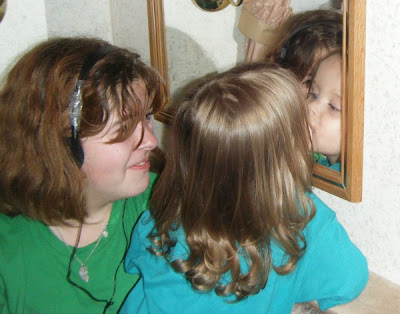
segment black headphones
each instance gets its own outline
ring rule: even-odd
[[[91,70],[96,63],[103,58],[108,54],[118,48],[114,46],[110,45],[106,45],[97,49],[91,53],[86,57],[77,80],[74,89],[69,106],[70,112],[70,119],[72,136],[67,141],[71,151],[79,167],[81,167],[83,163],[84,159],[84,153],[82,147],[80,143],[79,134],[80,121],[81,121],[83,103],[82,98],[82,89],[84,81],[86,80]]]
[[[285,67],[285,60],[287,52],[288,47],[290,44],[290,43],[294,36],[295,36],[303,30],[315,25],[319,25],[326,24],[326,22],[315,22],[313,23],[306,24],[298,27],[293,31],[287,39],[282,46],[281,52],[279,60],[279,64],[283,67]]]

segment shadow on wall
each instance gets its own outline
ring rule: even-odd
[[[187,34],[177,29],[166,26],[167,42],[168,70],[171,98],[171,107],[178,107],[188,89],[195,85],[198,80],[209,74],[217,71],[217,67],[205,50],[194,40]],[[160,141],[159,146],[164,150],[168,145],[167,141],[168,138],[169,126],[165,124],[156,124],[156,129],[159,128],[157,135]]]
[[[232,36],[237,45],[237,53],[236,62],[237,64],[241,63],[245,61],[245,51],[246,39],[244,35],[239,31],[238,26],[239,21],[241,13],[242,8],[243,10],[243,5],[237,8],[236,7],[235,22],[234,24],[235,26],[232,31]]]
[[[176,106],[180,101],[187,88],[187,86],[192,84],[192,82],[205,75],[217,71],[216,65],[199,44],[195,41],[187,34],[177,29],[166,26],[167,42],[168,68],[171,97],[171,102],[173,106]]]

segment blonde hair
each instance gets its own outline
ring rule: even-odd
[[[183,226],[190,251],[188,259],[171,261],[173,268],[186,276],[196,290],[214,290],[221,296],[235,295],[236,301],[256,293],[265,286],[272,266],[279,274],[286,274],[292,271],[303,254],[306,244],[301,232],[314,215],[314,208],[306,194],[311,188],[312,155],[310,149],[310,139],[306,118],[306,109],[297,79],[287,70],[279,68],[274,64],[255,63],[241,65],[204,82],[194,91],[189,92],[184,103],[179,107],[169,139],[166,166],[155,187],[151,201],[151,213],[155,220],[156,228],[150,236],[154,245],[150,251],[169,260],[169,250],[176,244],[170,237],[169,232]],[[286,264],[278,266],[273,265],[271,254],[271,239],[278,241],[289,257]],[[220,283],[221,276],[227,273],[232,276],[229,283]],[[243,257],[249,269],[245,274],[241,272]]]

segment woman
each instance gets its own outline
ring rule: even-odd
[[[76,312],[97,313],[108,310],[116,312],[139,277],[124,273],[122,262],[128,246],[130,232],[139,216],[147,207],[150,186],[155,176],[149,172],[149,154],[158,144],[154,136],[150,116],[162,108],[164,97],[161,78],[155,71],[141,62],[138,55],[96,39],[60,38],[41,43],[25,54],[10,71],[0,92],[0,158],[1,162],[0,189],[0,313],[72,313]]]

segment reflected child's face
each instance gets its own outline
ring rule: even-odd
[[[341,55],[335,54],[322,61],[313,80],[307,97],[309,122],[312,133],[312,140],[314,152],[320,153],[326,156],[330,163],[333,164],[339,160],[341,148],[341,59]]]
[[[312,81],[312,77],[311,73],[313,70],[323,58],[329,54],[331,50],[322,48],[315,52],[315,54],[312,65],[310,67],[306,75],[301,80],[301,88],[305,98],[307,98],[308,94]]]

